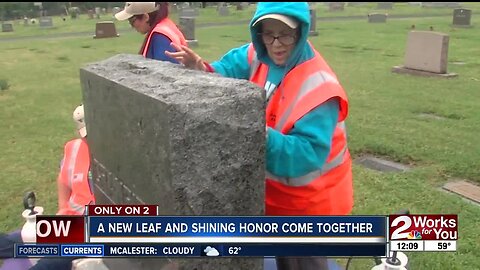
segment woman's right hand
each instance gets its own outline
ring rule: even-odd
[[[175,59],[185,66],[185,67],[202,71],[206,71],[206,67],[201,57],[192,50],[186,46],[182,45],[178,45],[171,42],[171,46],[178,52],[173,52],[165,51],[165,54],[170,57]]]

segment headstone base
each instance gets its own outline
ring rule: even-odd
[[[452,24],[449,26],[453,27],[466,28],[471,28],[474,26],[472,25],[458,25]]]
[[[392,72],[402,74],[407,74],[421,76],[429,77],[433,77],[450,78],[456,77],[459,75],[456,73],[437,73],[419,70],[411,69],[407,68],[403,66],[395,66],[393,67],[392,68]]]
[[[93,35],[93,38],[96,39],[107,38],[118,37],[121,35],[117,34],[115,35],[117,36],[112,36],[108,37],[98,36],[97,38],[97,35]]]
[[[198,40],[187,40],[187,43],[189,47],[197,47],[198,45]]]

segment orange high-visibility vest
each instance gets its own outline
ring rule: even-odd
[[[85,210],[85,205],[93,204],[96,202],[90,186],[89,180],[90,156],[88,145],[85,138],[82,139],[75,139],[66,143],[64,150],[64,157],[59,176],[59,181],[71,189],[71,194],[67,205],[65,214],[74,215],[83,215]]]
[[[187,42],[183,34],[178,28],[173,21],[172,22],[169,18],[165,18],[159,22],[149,34],[144,48],[142,54],[145,58],[147,55],[147,53],[151,39],[154,33],[157,33],[162,34],[169,38],[172,42],[178,45],[182,45],[187,46]]]
[[[346,94],[338,81],[336,76],[320,54],[312,48],[316,54],[313,58],[295,67],[285,75],[281,83],[268,101],[266,112],[266,118],[267,126],[279,131],[283,134],[288,134],[298,120],[313,109],[332,98],[338,98],[340,107],[338,122],[333,135],[330,152],[324,165],[321,169],[300,177],[290,178],[276,176],[266,171],[266,182],[265,207],[266,215],[345,215],[350,213],[353,207],[353,194],[351,160],[347,145],[347,137],[344,122],[348,113],[348,102]],[[266,82],[268,71],[268,66],[262,63],[257,59],[254,47],[251,43],[248,49],[248,59],[250,66],[250,80],[263,88]]]

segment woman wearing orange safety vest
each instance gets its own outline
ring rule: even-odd
[[[73,118],[77,126],[78,132],[81,138],[72,140],[66,143],[64,149],[64,154],[58,179],[58,196],[59,208],[58,215],[83,215],[85,210],[85,205],[94,204],[95,200],[92,188],[90,169],[90,159],[89,148],[86,139],[87,133],[84,118],[84,112],[83,105],[79,105],[73,113]]]
[[[174,53],[165,52],[187,67],[210,72],[216,72],[228,77],[250,80],[264,89],[267,98],[266,117],[267,138],[266,143],[266,166],[265,207],[266,215],[349,215],[353,206],[353,196],[351,158],[348,150],[345,120],[348,114],[348,102],[347,97],[335,74],[322,57],[307,40],[310,28],[310,14],[308,4],[304,2],[259,2],[254,16],[250,24],[252,43],[231,50],[218,61],[211,64],[206,63],[194,52],[185,46],[172,45],[178,50]],[[332,263],[323,257],[307,257],[295,258],[281,257],[276,260],[277,270],[321,270],[331,268]]]
[[[184,46],[175,46],[178,52],[166,53],[188,67],[200,70],[221,73],[223,76],[250,80],[265,89],[267,98],[266,117],[267,132],[266,153],[266,184],[265,207],[267,215],[350,215],[353,205],[353,196],[351,158],[348,150],[345,122],[348,112],[348,102],[347,97],[335,74],[322,57],[307,40],[310,27],[309,5],[304,2],[260,2],[257,6],[257,10],[250,24],[252,43],[231,50],[218,61],[210,65],[202,60],[196,53]]]
[[[119,20],[129,20],[130,24],[139,32],[146,35],[139,53],[140,54],[147,58],[178,63],[176,60],[165,55],[165,51],[169,51],[174,52],[175,50],[170,43],[187,46],[187,43],[184,36],[175,24],[175,23],[168,18],[168,2],[126,2],[124,10],[120,11],[114,15]]]

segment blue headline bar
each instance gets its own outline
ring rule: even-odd
[[[90,237],[136,237],[140,236],[147,237],[216,237],[283,237],[287,236],[306,237],[385,237],[386,216],[380,216],[295,216],[238,216],[234,217],[218,216],[167,216],[145,217],[110,217],[91,216],[89,220],[89,227]]]

